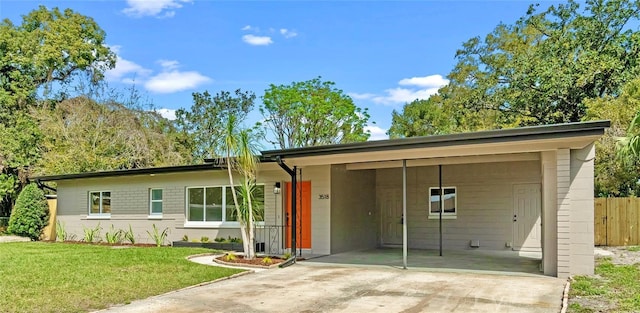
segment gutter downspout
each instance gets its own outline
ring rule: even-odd
[[[291,245],[292,257],[283,264],[283,266],[287,266],[295,263],[297,242],[296,239],[297,210],[296,206],[297,202],[297,168],[295,165],[292,169],[285,164],[282,160],[280,156],[276,156],[276,161],[280,167],[286,171],[291,177],[292,186],[291,189],[292,196],[291,201],[291,238]]]

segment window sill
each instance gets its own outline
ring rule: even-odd
[[[240,228],[240,223],[238,222],[192,222],[188,221],[184,223],[184,228]],[[259,226],[264,225],[264,222],[256,222],[255,225]]]
[[[457,215],[447,215],[443,214],[442,217],[443,220],[452,220],[457,219]],[[436,214],[437,215],[430,215],[429,214],[428,219],[433,220],[439,220],[440,218],[440,216]]]
[[[155,220],[162,220],[163,218],[164,217],[160,214],[153,214],[155,215],[150,215],[149,214],[148,219]]]
[[[87,215],[86,218],[88,220],[106,220],[111,219],[111,215],[109,214],[102,214],[98,215]]]

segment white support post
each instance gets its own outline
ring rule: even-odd
[[[403,268],[407,270],[407,256],[408,252],[407,233],[407,171],[406,160],[403,160],[403,207],[402,220],[403,226],[402,224],[403,230]]]

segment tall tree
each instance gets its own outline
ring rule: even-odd
[[[253,107],[256,95],[248,91],[244,92],[238,89],[233,94],[227,91],[221,91],[213,96],[207,91],[200,93],[193,93],[193,99],[194,103],[190,110],[180,109],[176,112],[176,125],[184,134],[183,140],[192,143],[193,156],[195,160],[201,160],[205,158],[211,158],[225,155],[224,144],[218,139],[224,137],[229,116],[234,116],[237,121],[244,121]]]
[[[605,135],[596,143],[595,186],[595,196],[610,197],[640,196],[640,159],[638,154],[623,152],[632,152],[634,148],[624,151],[620,151],[616,148],[629,148],[618,140],[627,136],[634,137],[640,133],[637,128],[640,119],[637,115],[640,111],[640,79],[635,79],[625,85],[619,97],[606,97],[586,101],[587,113],[585,120],[598,120],[605,119],[611,121],[611,127],[605,131]]]
[[[538,14],[535,6],[531,6],[527,13],[513,25],[500,24],[482,40],[479,36],[468,40],[456,54],[458,62],[450,75],[450,93],[445,95],[456,103],[463,104],[476,110],[495,110],[507,116],[506,123],[525,125],[581,121],[585,114],[584,100],[617,95],[625,82],[639,74],[640,46],[640,35],[631,25],[638,22],[640,2],[625,0],[586,0],[583,11],[577,2],[573,1],[550,8]],[[453,92],[462,89],[468,92]]]
[[[351,98],[335,87],[335,83],[330,81],[322,81],[321,76],[304,82],[294,82],[289,85],[271,85],[265,92],[260,110],[263,116],[268,141],[282,149],[300,147],[363,141],[367,140],[370,135],[365,127],[370,117],[366,109],[361,109],[354,104]]]
[[[115,102],[99,103],[84,97],[79,97],[62,101],[53,108],[45,107],[34,109],[32,114],[38,121],[42,136],[42,157],[37,163],[36,171],[41,174],[50,174],[75,173],[91,171],[175,165],[188,163],[189,155],[170,137],[173,130],[169,122],[154,112],[133,110]]]
[[[0,22],[0,137],[2,141],[0,147],[0,214],[6,214],[27,175],[26,169],[37,161],[40,152],[39,141],[40,136],[37,124],[29,114],[29,109],[37,104],[37,90],[50,90],[53,83],[68,84],[77,73],[88,73],[94,82],[101,79],[104,71],[115,66],[116,55],[105,45],[105,33],[92,18],[87,17],[68,9],[62,11],[56,8],[50,10],[43,6],[39,8],[22,17],[22,24],[14,25],[8,18]]]

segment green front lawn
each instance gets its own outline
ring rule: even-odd
[[[196,248],[117,248],[79,244],[29,242],[25,243],[0,243],[0,312],[78,312],[105,308],[115,304],[121,304],[227,276],[241,272],[240,270],[201,265],[185,260],[186,256],[202,253],[211,252],[211,250]]]
[[[594,312],[640,312],[640,263],[632,265],[617,265],[612,263],[610,258],[606,258],[598,260],[595,272],[596,276],[591,277],[587,276],[579,276],[575,277],[571,285],[570,298],[572,302],[569,307],[569,312],[581,313]]]

